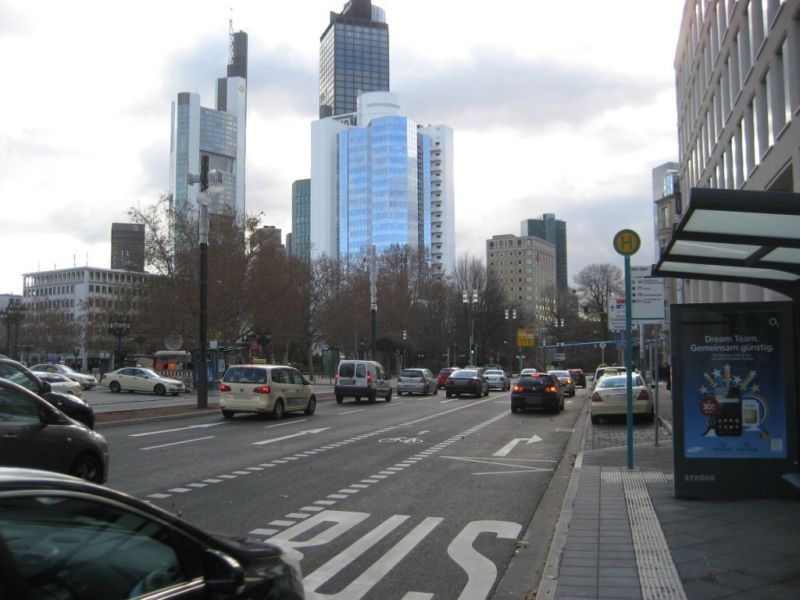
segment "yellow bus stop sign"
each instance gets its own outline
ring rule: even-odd
[[[639,236],[635,231],[628,229],[620,230],[614,237],[613,244],[617,253],[624,256],[630,256],[636,253],[639,249],[641,245],[641,241]]]

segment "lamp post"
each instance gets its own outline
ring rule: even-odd
[[[469,341],[469,365],[475,365],[474,331],[474,321],[473,306],[477,306],[478,300],[478,291],[474,288],[471,293],[466,290],[462,291],[462,300],[468,315]]]
[[[23,319],[26,308],[21,299],[17,298],[11,298],[8,303],[5,309],[0,311],[0,317],[6,325],[6,342],[5,353],[12,356],[15,360],[19,360],[18,345],[19,347],[19,322]],[[11,333],[12,325],[14,332],[14,342],[12,346],[11,342]]]
[[[198,391],[197,408],[207,408],[208,401],[207,376],[207,340],[208,334],[207,330],[208,272],[208,237],[209,223],[208,219],[209,187],[209,181],[218,184],[222,183],[222,172],[217,170],[208,171],[206,164],[199,176],[187,173],[187,185],[200,184],[200,190],[197,195],[197,202],[199,211],[198,218],[199,247],[200,251],[199,300],[199,333],[198,337],[199,351],[199,363],[196,367],[196,373],[198,381]]]
[[[508,358],[509,374],[511,374],[513,369],[512,362],[512,345],[513,337],[512,333],[513,327],[513,322],[517,317],[517,313],[515,308],[505,308],[504,311],[505,318],[508,324],[508,328],[509,332],[508,336],[509,340],[508,345]]]
[[[400,370],[402,370],[405,366],[405,349],[407,337],[407,331],[404,329],[402,333],[402,348],[401,361]]]
[[[119,367],[123,361],[122,344],[122,340],[130,331],[130,319],[128,316],[120,315],[112,318],[108,325],[108,334],[117,338],[117,349],[114,362],[114,368],[119,368]]]

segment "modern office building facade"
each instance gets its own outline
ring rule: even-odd
[[[358,95],[372,91],[389,91],[389,34],[384,12],[381,8],[372,5],[371,0],[350,0],[345,4],[341,13],[330,12],[330,22],[320,39],[319,82],[319,119],[356,112]]]
[[[800,191],[800,66],[800,0],[754,0],[735,2],[719,0],[686,0],[675,60],[677,88],[680,193],[684,203],[691,203],[690,188],[710,188],[794,192]],[[684,302],[761,301],[782,298],[778,293],[756,286],[724,282],[684,280]]]
[[[494,276],[502,288],[505,299],[509,306],[522,309],[530,325],[536,326],[553,323],[557,294],[557,263],[556,246],[538,236],[518,236],[507,234],[494,236],[486,241],[486,262],[489,273]]]
[[[556,266],[556,281],[558,289],[563,289],[569,287],[567,264],[567,244],[566,221],[555,219],[555,214],[546,213],[537,219],[526,219],[521,222],[521,236],[534,236],[553,244],[555,248]]]
[[[430,261],[432,272],[436,274],[452,274],[455,270],[456,255],[455,246],[455,210],[453,129],[445,125],[427,125],[418,129],[420,133],[430,138],[430,165],[431,187],[430,207],[431,218]]]
[[[216,93],[216,107],[212,109],[201,106],[199,93],[180,92],[171,110],[170,178],[171,209],[175,215],[190,214],[196,210],[197,195],[201,185],[188,183],[187,174],[203,177],[213,170],[222,172],[222,185],[209,195],[209,213],[241,217],[245,215],[246,114],[247,104],[247,34],[243,32],[231,33],[231,54],[227,71],[228,76],[217,80]]]
[[[145,263],[145,225],[137,223],[112,223],[111,234],[111,268],[116,269],[143,272]]]
[[[292,233],[287,235],[287,249],[290,255],[309,263],[310,257],[310,215],[311,183],[310,179],[295,180],[292,185]]]

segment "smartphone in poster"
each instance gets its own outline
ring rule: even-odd
[[[781,315],[779,311],[745,311],[711,322],[683,323],[681,339],[683,393],[684,457],[691,458],[775,459],[787,457],[785,389],[780,351]]]

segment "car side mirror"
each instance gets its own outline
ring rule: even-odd
[[[242,567],[235,559],[224,553],[214,549],[206,549],[203,556],[202,567],[206,590],[213,595],[227,595],[240,592],[244,585],[244,572]]]
[[[50,383],[51,382],[45,381],[47,380],[40,379],[41,385],[41,393],[49,393],[52,391],[52,387]]]
[[[303,379],[303,385],[311,385],[310,381],[308,379],[304,378]]]

